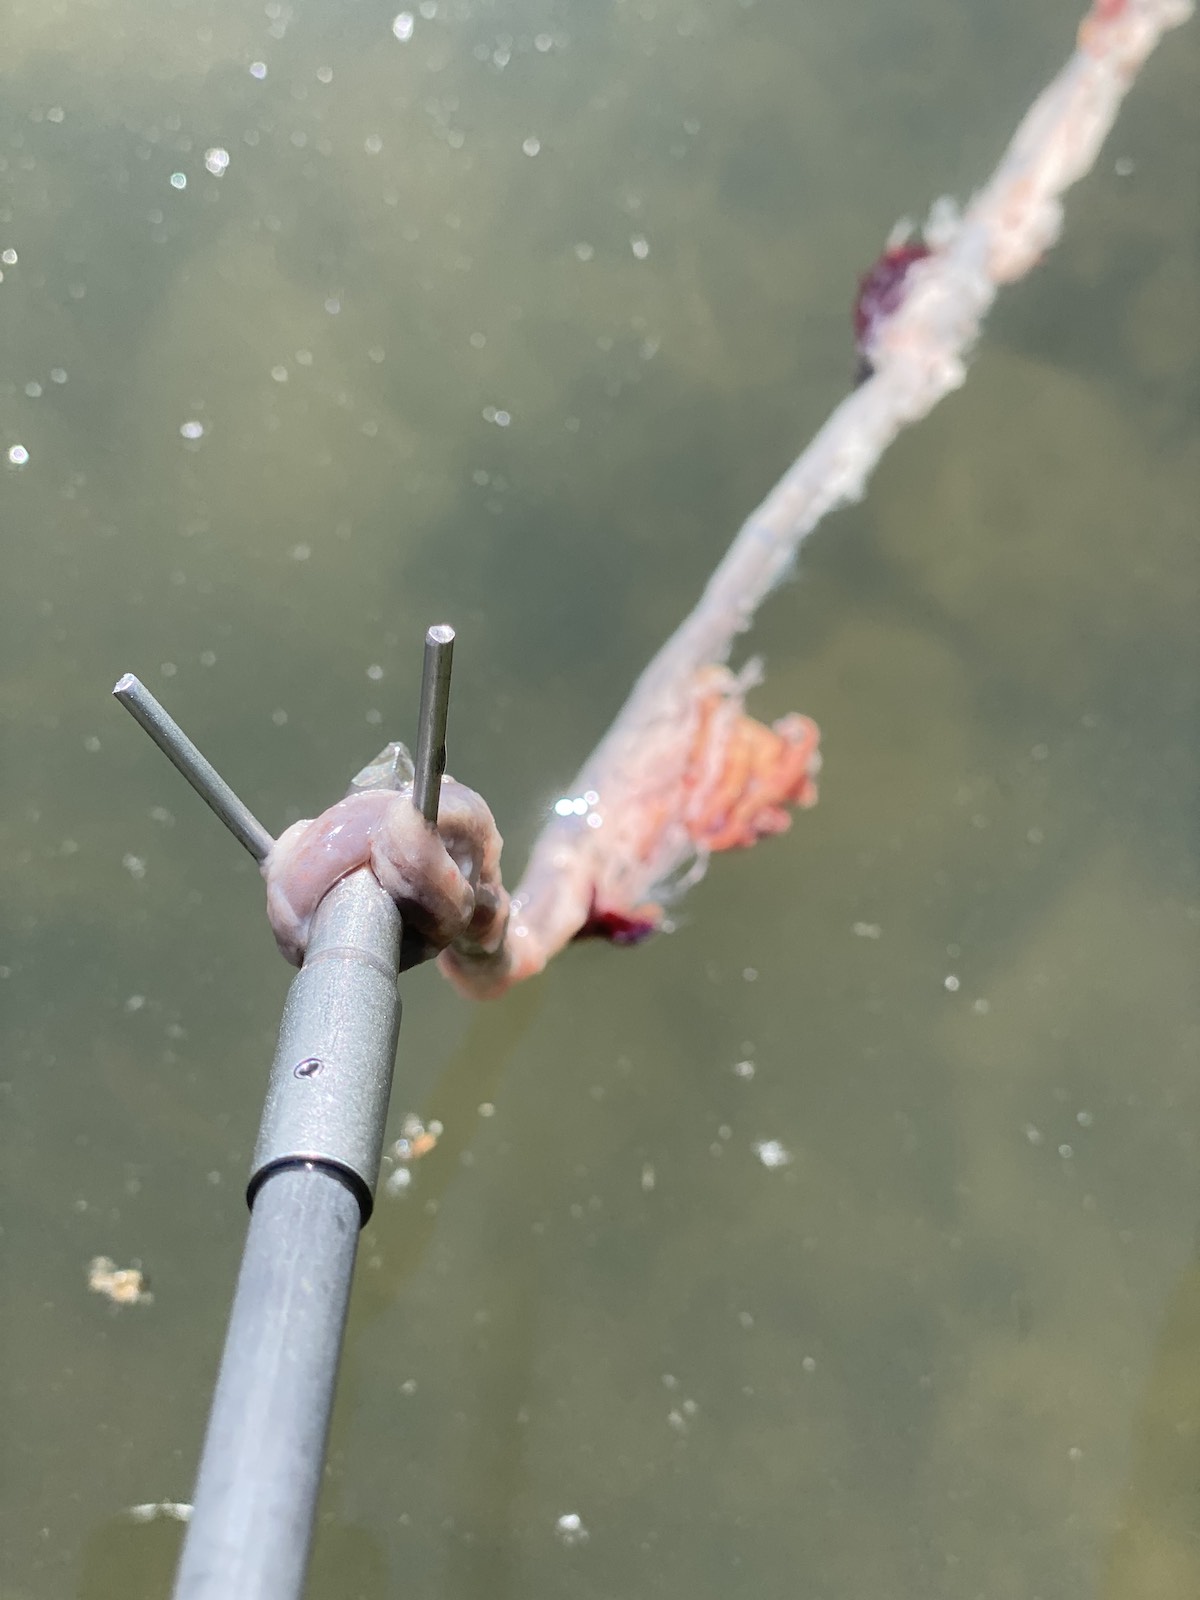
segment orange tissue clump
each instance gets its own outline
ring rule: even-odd
[[[715,688],[700,701],[698,723],[684,779],[686,797],[682,821],[698,849],[710,852],[750,846],[762,837],[786,831],[790,824],[789,806],[812,807],[816,802],[819,765],[819,731],[812,719],[793,713],[768,726],[745,713],[737,702]]]

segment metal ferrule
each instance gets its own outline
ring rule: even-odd
[[[356,1193],[364,1223],[372,1212],[402,1009],[396,983],[402,922],[394,904],[368,869],[359,869],[334,886],[317,908],[303,967],[292,982],[285,1006],[248,1188],[250,1204],[268,1173],[309,1162],[335,1169]]]

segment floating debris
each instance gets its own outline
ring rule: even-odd
[[[152,1303],[153,1295],[146,1287],[146,1277],[139,1268],[117,1268],[112,1259],[105,1256],[97,1256],[88,1265],[88,1285],[90,1290],[103,1295],[117,1305]]]
[[[555,1532],[563,1544],[569,1546],[579,1546],[589,1539],[589,1532],[578,1513],[570,1512],[558,1516],[555,1525]]]
[[[164,1518],[184,1523],[190,1522],[194,1506],[188,1503],[164,1500],[159,1502],[146,1503],[128,1507],[125,1514],[132,1520],[138,1522],[149,1522]]]
[[[760,1162],[769,1169],[776,1169],[789,1165],[794,1157],[778,1139],[757,1141],[752,1147]]]
[[[427,1127],[415,1113],[408,1113],[402,1125],[402,1135],[392,1146],[390,1154],[396,1161],[406,1163],[419,1159],[434,1149],[444,1129],[440,1121],[432,1120]]]

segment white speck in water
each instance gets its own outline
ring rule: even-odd
[[[743,969],[742,975],[744,982],[751,983],[757,981],[759,974],[756,968],[750,967]]]
[[[124,1006],[125,1011],[132,1014],[138,1012],[144,1008],[146,1004],[146,996],[139,994],[133,994],[126,998]]]
[[[169,183],[175,190],[184,190],[187,185],[187,178],[185,174],[181,172],[175,172],[170,175]]]
[[[101,748],[101,742],[98,736],[92,735],[84,737],[83,744],[84,749],[90,753],[98,753]]]
[[[418,9],[419,13],[422,18],[426,20],[432,20],[436,17],[438,8],[437,0],[423,0]]]
[[[734,1075],[742,1079],[747,1080],[754,1077],[756,1069],[753,1061],[746,1059],[735,1063],[733,1067]]]
[[[191,1504],[180,1502],[163,1501],[134,1505],[127,1508],[126,1514],[132,1521],[144,1523],[154,1521],[161,1517],[183,1523],[190,1522],[193,1509]]]
[[[379,346],[374,346],[367,350],[368,359],[375,364],[381,364],[385,359],[385,350]]]
[[[595,254],[594,247],[589,243],[585,241],[579,241],[574,248],[574,252],[577,258],[582,262],[587,262],[592,260]]]
[[[643,235],[633,235],[630,240],[631,250],[636,259],[643,260],[647,258],[650,252],[649,241]]]
[[[1072,1158],[1074,1153],[1072,1146],[1066,1142],[1058,1146],[1058,1153],[1061,1158],[1066,1159]]]
[[[768,1169],[776,1169],[789,1165],[793,1158],[791,1154],[779,1140],[757,1141],[752,1147],[760,1162]]]
[[[266,78],[268,71],[267,63],[260,61],[253,61],[249,67],[249,72],[252,77],[260,81]]]
[[[306,543],[298,543],[289,549],[289,555],[291,559],[300,562],[307,561],[311,555],[311,546]]]
[[[817,1364],[815,1359],[810,1355],[803,1357],[801,1362],[802,1370],[808,1374],[815,1372]]]
[[[144,859],[130,853],[122,857],[122,866],[137,880],[144,878],[146,871],[146,863]]]
[[[641,1175],[641,1187],[644,1192],[652,1192],[656,1186],[656,1170],[653,1164],[645,1163],[642,1168]]]
[[[326,85],[333,81],[334,72],[332,68],[328,66],[323,66],[317,69],[315,76],[319,82]]]
[[[1024,1132],[1028,1142],[1035,1146],[1040,1145],[1043,1141],[1043,1134],[1034,1124],[1026,1124],[1024,1128]]]
[[[48,109],[46,115],[49,122],[57,124],[62,123],[65,119],[65,113],[62,107],[55,106]]]
[[[570,1547],[581,1545],[587,1541],[589,1534],[578,1513],[569,1512],[558,1516],[555,1525],[555,1532],[563,1544]]]
[[[367,677],[373,681],[378,681],[382,679],[384,675],[384,668],[378,664],[371,664],[366,670]]]
[[[1114,173],[1120,177],[1126,177],[1132,175],[1135,169],[1135,163],[1130,157],[1120,157],[1115,160],[1113,168]]]
[[[221,147],[213,147],[206,150],[204,157],[204,164],[209,173],[218,177],[224,174],[230,163],[230,156],[228,151]]]
[[[972,1009],[975,1014],[980,1015],[985,1015],[989,1013],[991,1008],[990,1002],[985,998],[977,998],[972,1004]]]
[[[324,308],[327,313],[331,315],[337,315],[341,309],[341,302],[337,297],[331,296],[324,301]]]
[[[215,652],[211,650],[205,650],[200,653],[199,660],[201,665],[207,667],[211,667],[215,665],[217,660],[217,656]]]
[[[540,33],[534,37],[534,44],[535,50],[539,53],[547,53],[553,48],[553,39],[551,35],[547,33]]]
[[[955,974],[949,974],[943,979],[944,987],[948,992],[954,993],[958,991],[960,987],[960,980]]]
[[[588,814],[586,820],[588,827],[595,829],[600,828],[603,824],[603,819],[596,811]]]
[[[882,937],[882,927],[878,924],[859,921],[853,924],[851,931],[856,937],[877,940]]]
[[[25,394],[31,398],[37,398],[41,396],[43,392],[41,384],[35,381],[31,381],[25,385]]]
[[[372,154],[377,154],[381,152],[383,148],[383,141],[381,136],[377,134],[372,134],[367,136],[364,142],[364,148],[367,153]]]
[[[1083,1459],[1083,1452],[1081,1448],[1077,1446],[1073,1446],[1068,1449],[1067,1455],[1069,1460],[1073,1463],[1077,1463]]]
[[[385,1190],[389,1196],[396,1197],[405,1193],[411,1185],[413,1180],[413,1172],[411,1167],[403,1165],[394,1169],[386,1181]]]
[[[414,16],[408,12],[400,12],[394,19],[392,23],[392,31],[396,39],[401,42],[408,42],[412,38],[414,30]]]
[[[271,713],[271,719],[274,725],[282,727],[287,723],[289,717],[285,709],[278,708]]]
[[[11,465],[19,467],[26,465],[30,458],[28,449],[20,444],[15,444],[7,451],[7,459]]]
[[[51,368],[50,375],[51,381],[57,384],[66,384],[68,376],[66,370],[59,367]]]
[[[16,250],[11,248],[6,248],[0,254],[0,260],[5,265],[9,266],[16,265],[18,261],[18,254]]]
[[[534,136],[529,136],[523,141],[522,148],[523,152],[529,157],[533,157],[537,155],[541,148],[540,140]]]
[[[196,419],[189,419],[180,426],[179,431],[182,437],[188,440],[199,440],[205,432],[204,424]]]
[[[1093,1120],[1093,1114],[1087,1110],[1080,1110],[1076,1115],[1076,1121],[1079,1126],[1086,1128],[1092,1126]]]
[[[282,365],[276,365],[271,370],[271,378],[278,383],[285,383],[288,379],[288,369]]]

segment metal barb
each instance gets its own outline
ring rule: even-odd
[[[273,836],[238,797],[147,688],[132,674],[126,673],[114,686],[112,694],[128,711],[257,862],[262,863],[274,844]]]
[[[436,824],[440,798],[441,781],[446,765],[445,742],[455,629],[445,624],[430,626],[426,633],[414,779],[413,802],[430,824]]]

